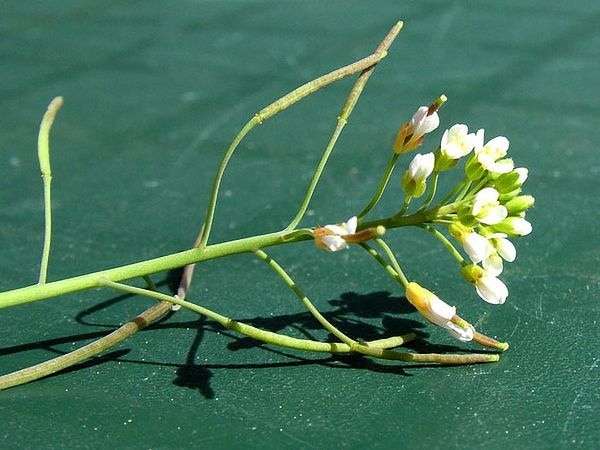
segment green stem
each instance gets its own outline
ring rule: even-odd
[[[204,222],[204,233],[201,240],[200,245],[201,248],[206,246],[211,230],[215,212],[219,189],[222,178],[228,163],[240,142],[250,130],[259,123],[261,122],[258,116],[254,116],[240,131],[235,137],[226,152],[219,166],[211,189],[211,193],[207,210]]]
[[[342,343],[328,343],[305,339],[300,339],[260,329],[229,318],[194,303],[161,293],[148,290],[106,280],[100,280],[102,285],[114,289],[136,295],[140,295],[152,298],[156,300],[172,303],[188,309],[215,321],[224,327],[258,340],[283,347],[307,351],[335,353],[348,353],[353,351],[350,346]],[[384,349],[401,345],[415,338],[415,334],[411,333],[404,336],[398,336],[364,343],[374,349]]]
[[[399,278],[402,285],[406,288],[409,282],[402,270],[393,252],[384,240],[380,238],[376,238],[375,241],[379,247],[381,247],[391,263]]]
[[[375,249],[366,243],[360,243],[359,245],[369,253],[369,255],[373,257],[388,273],[392,278],[402,284],[402,280],[400,276],[396,270],[391,266],[389,262],[384,259]]]
[[[309,311],[321,324],[326,329],[341,341],[351,346],[358,345],[358,342],[350,338],[338,329],[322,315],[289,275],[277,262],[267,255],[264,251],[259,249],[254,252],[256,256],[268,265],[284,282],[295,294]]]
[[[261,110],[240,130],[228,148],[218,168],[213,184],[204,223],[204,232],[199,247],[202,248],[206,247],[212,227],[220,184],[228,163],[240,142],[252,128],[291,106],[309,95],[330,84],[355,73],[362,71],[361,78],[367,72],[369,73],[378,62],[385,57],[389,46],[402,27],[402,23],[400,21],[390,32],[384,41],[389,41],[385,49],[379,47],[375,53],[356,62],[333,71],[307,83],[290,92]],[[357,100],[351,98],[356,89],[353,89],[350,94],[347,113],[344,109],[341,117],[348,116]],[[332,138],[331,150],[341,130],[340,126],[340,120],[338,120],[338,127]],[[294,229],[297,223],[287,229]]]
[[[399,153],[394,153],[390,161],[387,166],[384,174],[382,178],[376,191],[368,204],[357,216],[358,220],[365,216],[376,206],[380,199],[385,189],[400,155]]]
[[[326,147],[310,182],[297,213],[285,230],[288,231],[293,229],[299,224],[305,213],[311,200],[321,175],[324,169],[336,143],[363,90],[375,67],[377,61],[370,66],[364,69],[358,78],[350,92],[339,116],[333,133]],[[391,44],[403,26],[403,22],[401,20],[393,27],[380,44],[373,55],[382,55],[381,58],[385,56]]]
[[[418,210],[418,212],[424,211],[429,206],[432,201],[434,197],[436,192],[439,175],[439,171],[435,171],[432,175],[429,191],[428,196],[425,201],[422,205]]]
[[[434,235],[450,252],[455,259],[462,265],[466,265],[465,260],[458,250],[454,246],[443,234],[433,227],[428,225],[422,225],[420,227]]]
[[[40,268],[38,283],[43,284],[46,282],[49,257],[51,245],[52,225],[51,190],[51,183],[52,177],[50,159],[49,134],[56,115],[63,103],[63,97],[56,97],[50,103],[42,119],[38,136],[38,156],[41,175],[43,180],[44,198],[45,222],[44,240]]]
[[[442,207],[443,206],[455,196],[460,190],[462,187],[470,185],[467,181],[467,177],[465,176],[462,181],[458,183],[452,191],[432,209],[438,209]]]
[[[137,332],[145,328],[165,315],[171,309],[171,303],[167,302],[162,302],[152,306],[134,318],[107,335],[71,352],[41,363],[1,376],[0,377],[0,390],[27,383],[42,378],[80,363],[94,356],[111,348],[127,339]],[[149,284],[151,288],[155,285],[148,278]]]

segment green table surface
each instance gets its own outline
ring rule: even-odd
[[[403,2],[127,1],[93,0],[52,2],[2,2],[0,12],[0,289],[6,290],[30,284],[36,279],[43,233],[43,203],[35,145],[39,119],[51,97],[62,94],[66,101],[53,130],[54,238],[48,278],[55,280],[189,248],[201,223],[214,171],[229,141],[252,114],[287,91],[315,77],[370,53],[398,18],[406,25],[384,62],[378,66],[332,158],[309,210],[308,225],[332,223],[349,217],[365,204],[386,164],[395,132],[417,107],[445,93],[450,99],[441,112],[442,124],[428,143],[432,147],[446,126],[459,122],[510,138],[514,161],[531,169],[526,190],[536,196],[536,206],[528,215],[534,225],[533,235],[517,242],[518,258],[503,274],[511,292],[505,306],[485,305],[459,276],[455,262],[430,236],[415,229],[389,233],[389,240],[410,276],[435,290],[487,334],[510,340],[511,347],[496,364],[444,368],[284,351],[238,336],[183,310],[95,359],[63,373],[0,393],[0,437],[3,448],[416,448],[598,448],[600,444],[598,321],[600,234],[599,228],[600,4],[596,1],[437,1]],[[345,79],[255,129],[234,159],[225,177],[212,238],[214,242],[280,229],[294,213],[352,81]],[[329,318],[348,334],[364,340],[416,330],[422,338],[409,348],[419,351],[473,351],[425,323],[404,301],[399,287],[358,249],[329,255],[306,243],[272,250]],[[151,304],[150,300],[95,290],[0,311],[0,370],[4,374],[69,351],[107,333]],[[271,330],[328,339],[315,322],[266,266],[243,255],[199,266],[189,298],[231,316]],[[403,196],[396,177],[379,210],[382,214],[398,208]],[[155,278],[166,292],[177,274],[161,274]]]

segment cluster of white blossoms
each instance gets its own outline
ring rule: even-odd
[[[389,225],[404,217],[411,199],[422,197],[427,190],[427,179],[433,178],[427,199],[411,218],[423,218],[420,223],[415,220],[411,223],[433,230],[453,252],[462,265],[461,276],[475,287],[477,294],[488,303],[503,304],[508,296],[508,288],[498,277],[502,274],[505,262],[513,262],[516,257],[516,248],[510,239],[528,235],[533,228],[525,218],[526,212],[535,202],[533,196],[520,194],[528,175],[527,169],[514,166],[513,159],[507,158],[509,140],[502,135],[485,142],[483,129],[471,133],[466,124],[457,124],[445,130],[436,151],[414,155],[402,177],[402,187],[405,194],[404,206],[400,212],[384,222]],[[423,316],[433,323],[446,329],[452,335],[462,341],[473,340],[473,328],[455,314],[455,308],[445,303],[432,293],[416,283],[405,281],[406,297]],[[398,156],[411,151],[422,145],[425,135],[435,130],[440,122],[437,110],[447,99],[443,95],[429,107],[420,106],[410,121],[401,126],[394,143],[395,161]],[[331,252],[348,248],[348,242],[361,242],[356,231],[360,226],[360,216],[351,218],[348,222],[314,229],[314,237],[316,245]],[[463,179],[441,203],[431,207],[440,173],[455,168],[461,159],[466,159]],[[449,234],[462,246],[466,259],[434,227],[446,227]],[[372,233],[362,237],[369,239]]]

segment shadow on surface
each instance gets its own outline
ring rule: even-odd
[[[212,399],[216,396],[210,382],[216,369],[254,369],[318,365],[341,369],[356,369],[410,376],[404,369],[408,367],[432,367],[436,364],[414,365],[397,361],[385,363],[356,354],[326,354],[310,357],[300,356],[294,352],[272,347],[263,342],[227,331],[218,324],[201,317],[197,320],[181,322],[166,322],[173,314],[169,313],[146,329],[152,330],[169,329],[190,329],[196,332],[183,364],[156,362],[123,358],[129,353],[129,349],[114,351],[78,364],[59,373],[72,372],[95,366],[107,361],[117,361],[135,364],[176,367],[177,375],[172,384],[196,390],[206,399]],[[382,291],[365,294],[350,292],[342,294],[339,299],[333,299],[328,302],[333,308],[323,315],[345,333],[359,340],[372,340],[414,332],[419,337],[403,347],[422,353],[449,353],[465,351],[457,346],[432,344],[424,340],[429,335],[419,330],[426,326],[420,322],[402,316],[416,311],[404,298]],[[226,346],[231,352],[259,347],[263,350],[291,359],[291,361],[248,364],[197,364],[198,351],[207,332],[216,332],[233,340]],[[323,340],[323,328],[309,312],[268,317],[238,318],[242,322],[266,330],[288,334],[293,330],[308,339]],[[53,347],[60,345],[103,337],[109,330],[52,339],[0,349],[0,356],[25,351],[42,349],[61,354],[69,353]],[[117,325],[93,323],[87,318],[126,299],[130,295],[119,295],[84,310],[76,316],[76,322],[86,326],[100,326],[113,328]],[[181,271],[173,271],[157,286],[167,286],[168,290],[175,292]],[[337,340],[330,335],[325,339],[331,343]]]

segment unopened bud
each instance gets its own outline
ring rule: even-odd
[[[510,215],[517,215],[525,211],[535,204],[535,200],[534,196],[529,195],[522,195],[514,198],[507,202],[505,206]]]

